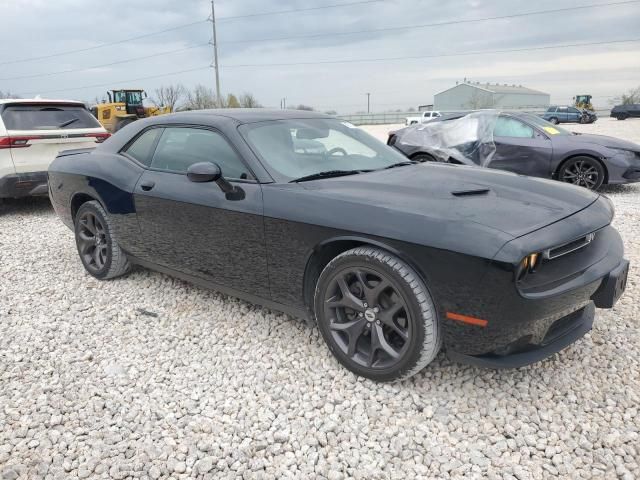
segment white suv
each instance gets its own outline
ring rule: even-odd
[[[0,198],[13,198],[47,194],[47,168],[61,150],[94,147],[110,136],[82,102],[62,100],[50,100],[0,99]]]

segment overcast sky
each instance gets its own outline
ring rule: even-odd
[[[335,110],[344,113],[366,110],[366,92],[370,92],[373,112],[432,103],[434,94],[465,78],[475,81],[521,84],[550,93],[553,103],[569,103],[574,94],[593,93],[595,106],[606,107],[613,96],[640,85],[640,41],[634,42],[531,51],[370,62],[311,64],[321,62],[446,55],[493,50],[538,48],[546,46],[634,39],[640,40],[640,2],[504,19],[421,28],[416,25],[517,14],[536,11],[608,3],[612,0],[539,0],[535,2],[511,0],[387,0],[355,5],[293,13],[236,18],[231,17],[302,8],[352,3],[358,0],[216,0],[222,93],[252,92],[263,105],[277,107],[284,96],[288,105],[305,103],[322,110]],[[179,82],[190,88],[199,83],[213,87],[212,48],[205,45],[211,38],[211,24],[204,21],[210,13],[209,0],[0,0],[0,91],[8,91],[25,97],[39,95],[51,98],[72,98],[91,101],[111,87],[134,87],[147,89],[151,97],[156,87]],[[61,52],[88,48],[203,20],[198,24],[124,43],[56,57]],[[150,55],[155,57],[75,72],[31,78],[10,78],[82,69]],[[344,35],[339,33],[407,26],[393,30]],[[263,39],[294,36],[308,37],[270,42]],[[267,66],[293,63],[312,63],[307,65]],[[185,70],[193,71],[169,75],[164,74]],[[39,60],[14,62],[44,56]]]

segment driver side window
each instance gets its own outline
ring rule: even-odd
[[[151,168],[168,172],[184,174],[191,165],[202,162],[213,162],[219,165],[223,175],[230,179],[253,179],[249,171],[237,154],[222,135],[207,129],[184,127],[166,127],[159,141],[151,162]]]
[[[531,127],[516,119],[508,117],[499,117],[496,122],[494,129],[494,136],[502,137],[523,138],[534,138],[534,131]]]

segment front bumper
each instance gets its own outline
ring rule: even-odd
[[[48,194],[48,181],[47,172],[33,172],[27,173],[13,174],[0,178],[0,198],[19,198],[33,196],[43,196]]]

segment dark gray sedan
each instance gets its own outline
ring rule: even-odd
[[[440,161],[488,167],[537,177],[548,178],[578,185],[595,190],[606,184],[620,184],[640,181],[640,145],[608,136],[576,133],[571,132],[531,114],[482,111],[466,115],[454,115],[420,126],[412,126],[390,133],[388,143],[413,161]],[[480,133],[469,136],[469,128]]]

